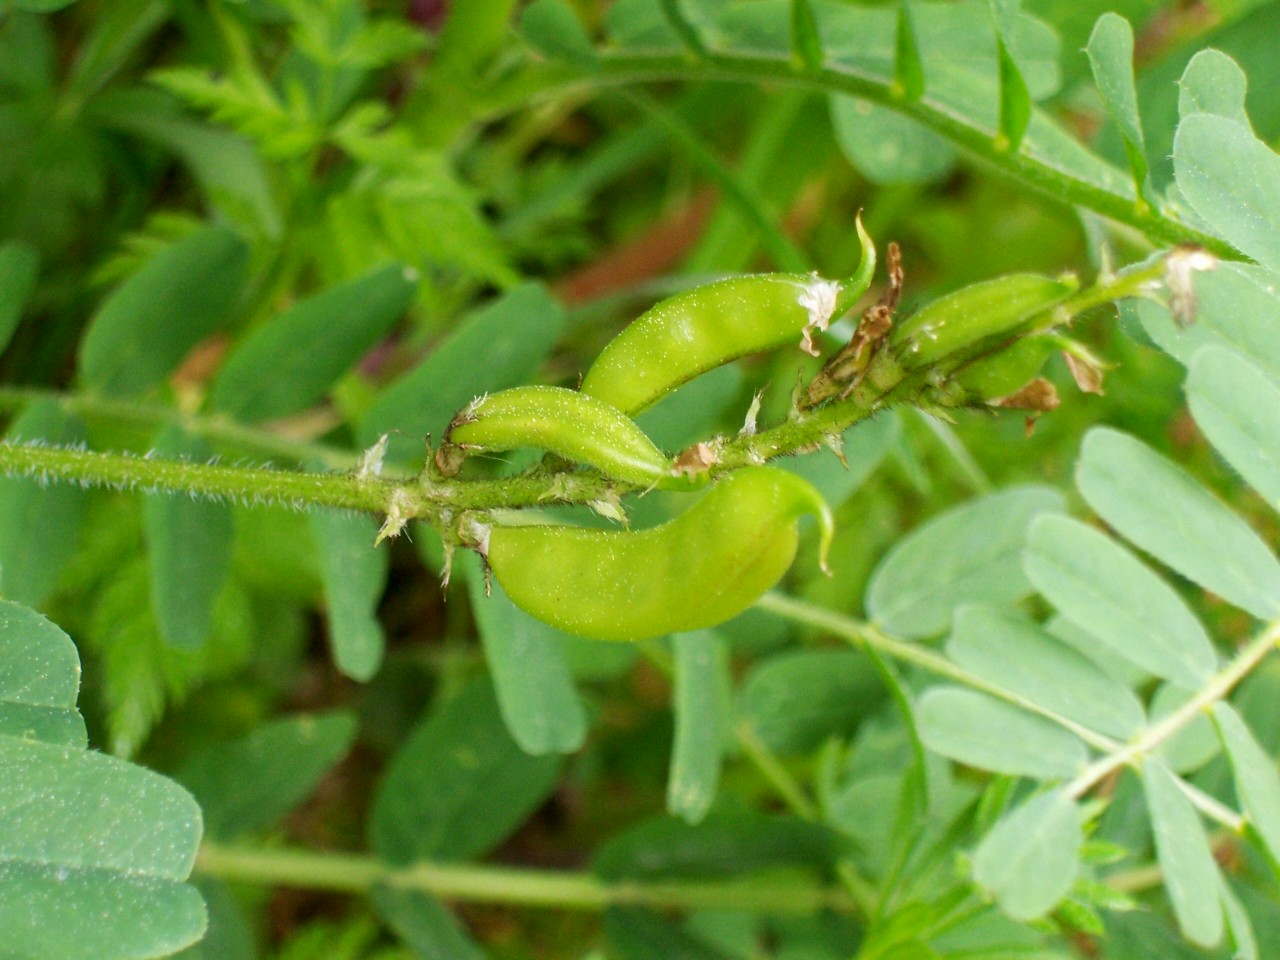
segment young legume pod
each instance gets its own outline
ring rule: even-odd
[[[816,489],[802,478],[781,469],[763,466],[742,468],[720,480],[687,511],[664,525],[638,532],[614,532],[562,526],[494,527],[488,539],[488,560],[497,579],[513,602],[535,617],[568,632],[600,640],[630,641],[713,626],[742,612],[778,581],[794,559],[798,541],[797,520],[806,512],[818,518],[823,563],[833,530],[832,514]]]
[[[670,462],[634,422],[611,405],[576,391],[550,386],[523,386],[487,395],[472,402],[453,419],[435,461],[445,475],[454,475],[469,452],[506,450],[521,447],[537,447],[576,462],[592,465],[608,476],[633,483],[652,484],[669,478]]]
[[[951,394],[956,402],[967,405],[983,404],[1012,395],[1025,386],[1038,375],[1051,354],[1061,347],[1061,339],[1058,335],[1030,334],[1019,338],[989,355],[980,357],[959,368],[944,390]]]
[[[744,356],[794,343],[817,357],[813,336],[850,307],[868,288],[875,268],[875,250],[859,219],[856,226],[862,247],[862,260],[856,274],[844,282],[822,280],[815,274],[763,274],[722,280],[667,299],[640,316],[608,344],[588,370],[580,389],[632,416],[701,373]]]
[[[907,372],[930,366],[946,358],[959,355],[962,359],[966,350],[977,347],[986,339],[1007,333],[1011,335],[1026,321],[1066,299],[1079,287],[1074,278],[1056,279],[1030,274],[1013,274],[969,286],[936,300],[899,324],[890,338],[894,356]]]

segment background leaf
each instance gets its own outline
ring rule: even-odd
[[[18,240],[0,245],[0,351],[4,350],[12,337],[27,301],[35,285],[39,264],[39,257],[34,248]]]
[[[1233,768],[1237,795],[1247,815],[1273,857],[1280,859],[1280,776],[1277,772],[1275,761],[1258,743],[1238,713],[1228,704],[1220,702],[1213,706],[1212,716]]]
[[[672,701],[675,729],[667,788],[667,811],[691,823],[700,822],[706,815],[716,796],[728,727],[731,723],[729,663],[724,641],[711,630],[673,635],[674,665],[674,684]]]
[[[234,531],[231,510],[225,503],[196,499],[178,494],[150,493],[143,499],[143,516],[146,535],[151,604],[161,636],[171,646],[194,650],[204,645],[211,631],[214,605],[226,581],[232,557]],[[152,447],[158,457],[208,463],[214,455],[209,445],[175,424],[161,430]]]
[[[1244,126],[1250,126],[1245,106],[1247,83],[1244,72],[1232,58],[1218,50],[1208,49],[1199,52],[1189,61],[1179,83],[1178,113],[1182,119],[1197,113],[1206,113],[1232,120]]]
[[[1146,191],[1148,184],[1148,164],[1133,72],[1134,35],[1129,22],[1115,13],[1105,13],[1097,20],[1087,48],[1095,82],[1110,117],[1120,130],[1137,190]]]
[[[404,314],[413,299],[417,276],[405,267],[392,264],[302,300],[243,340],[222,365],[210,388],[209,407],[246,422],[274,419],[298,412],[321,400],[333,384],[375,346]]]
[[[1011,603],[1032,590],[1021,569],[1020,554],[1031,519],[1042,513],[1060,512],[1064,506],[1060,493],[1049,488],[1029,486],[1005,490],[953,509],[933,519],[898,542],[877,567],[870,580],[866,598],[867,611],[885,630],[910,637],[925,637],[944,632],[950,623],[953,608],[964,602]]]
[[[327,715],[296,715],[261,725],[240,739],[209,747],[192,755],[175,776],[200,803],[208,836],[216,840],[232,840],[273,825],[313,792],[318,782],[348,752],[355,735],[355,720],[350,714],[338,713]]]
[[[34,481],[13,477],[0,477],[0,591],[5,597],[30,606],[41,606],[51,594],[62,569],[75,552],[85,509],[86,493],[71,484],[44,486]],[[10,424],[5,439],[10,442],[42,441],[56,445],[72,445],[83,441],[83,428],[78,419],[70,415],[55,400],[44,400],[32,404]]]
[[[382,661],[385,644],[382,627],[376,616],[377,606],[386,586],[389,566],[389,550],[375,546],[378,524],[371,517],[347,511],[317,509],[308,514],[309,525],[316,545],[327,613],[330,645],[335,663],[343,674],[363,683],[376,674]]]
[[[80,347],[79,368],[85,387],[110,395],[134,395],[146,392],[166,378],[194,346],[217,329],[237,305],[245,285],[249,256],[248,246],[227,227],[209,226],[189,235],[158,254],[112,293],[90,322]]]
[[[531,756],[522,751],[506,731],[492,688],[485,681],[474,681],[430,718],[419,724],[393,759],[375,797],[370,824],[370,841],[382,859],[405,866],[421,859],[448,861],[465,859],[483,853],[505,838],[542,802],[554,786],[561,764],[556,755]]]
[[[588,730],[586,714],[571,677],[563,650],[566,635],[523,612],[510,601],[494,578],[487,584],[492,595],[486,596],[486,581],[477,555],[466,556],[467,580],[474,615],[506,726],[521,749],[530,754],[569,753],[581,747]]]

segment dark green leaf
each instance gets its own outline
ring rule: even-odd
[[[1182,119],[1197,113],[1207,113],[1235,121],[1248,128],[1249,123],[1245,107],[1247,81],[1244,72],[1231,57],[1215,49],[1201,50],[1190,60],[1179,82],[1178,114]]]
[[[76,707],[80,676],[79,658],[74,644],[62,630],[30,609],[8,601],[0,601],[0,735],[40,740],[49,743],[83,748],[88,744],[85,724]]]
[[[1042,517],[1032,524],[1024,557],[1025,572],[1040,592],[1056,606],[1062,615],[1085,630],[1096,642],[1112,653],[1156,675],[1194,690],[1211,677],[1217,666],[1217,656],[1203,627],[1175,591],[1120,545],[1101,532],[1075,520],[1063,517]]]
[[[210,226],[193,233],[158,254],[107,298],[89,325],[80,347],[79,368],[83,385],[106,394],[129,395],[141,394],[163,381],[195,345],[217,329],[237,305],[245,283],[249,257],[248,247],[235,233],[224,227]]]
[[[770,750],[784,754],[793,754],[811,751],[831,736],[852,732],[856,726],[880,701],[879,681],[863,656],[850,650],[786,651],[757,663],[742,685],[738,705],[739,717]]]
[[[530,381],[559,338],[566,322],[564,310],[541,286],[527,283],[466,318],[448,339],[438,346],[413,370],[390,386],[378,399],[360,424],[360,444],[369,446],[385,433],[392,433],[389,449],[392,459],[411,460],[422,457],[425,436],[441,437],[453,415],[474,397]]]
[[[610,947],[610,956],[620,960],[730,960],[729,955],[658,913],[639,907],[610,907],[604,913],[604,931]]]
[[[159,775],[106,755],[75,748],[0,736],[0,822],[7,826],[0,834],[0,919],[6,955],[27,960],[56,957],[62,960],[124,960],[167,955],[196,941],[205,930],[204,904],[195,888],[184,883],[192,867],[200,835],[200,812],[190,794]]]
[[[672,700],[675,730],[667,787],[667,811],[691,823],[697,823],[705,817],[715,798],[719,781],[727,730],[731,727],[730,682],[727,651],[723,640],[710,630],[674,635],[672,639],[675,657],[674,686]]]
[[[898,542],[872,573],[865,604],[872,617],[889,631],[911,637],[926,637],[944,632],[950,624],[953,608],[964,602],[978,602],[998,605],[1013,602],[1032,590],[1021,569],[1021,552],[1031,519],[1042,513],[1057,513],[1064,508],[1061,494],[1049,488],[1030,486],[1009,489],[953,509],[933,519]]]
[[[1139,193],[1147,190],[1148,164],[1133,72],[1134,34],[1129,22],[1116,13],[1105,13],[1098,19],[1087,48],[1095,82],[1110,117],[1120,130],[1135,185]]]
[[[245,339],[228,357],[211,385],[209,403],[212,408],[248,422],[280,418],[298,412],[322,399],[330,387],[386,335],[411,305],[417,278],[401,265],[390,265],[301,301]]]
[[[1129,435],[1106,428],[1095,428],[1086,436],[1077,470],[1077,483],[1087,502],[1117,531],[1173,569],[1261,619],[1270,619],[1280,613],[1280,564],[1258,535],[1239,517],[1178,466]]]
[[[1076,736],[1048,720],[981,693],[961,688],[942,686],[927,690],[915,706],[921,738],[929,749],[955,761],[995,772],[1041,779],[1052,779],[1073,776],[1084,764],[1088,756],[1084,745]]]
[[[377,522],[365,515],[345,511],[318,509],[309,514],[310,529],[316,545],[328,619],[330,645],[335,663],[344,674],[360,682],[368,681],[377,671],[382,661],[385,644],[382,628],[376,617],[377,606],[386,586],[389,566],[389,552],[374,545],[378,530]]]
[[[1128,688],[1100,671],[1094,664],[1018,613],[967,605],[957,611],[952,635],[945,648],[952,660],[977,676],[1084,727],[1126,741],[1144,726],[1145,716],[1141,703]]]
[[[791,0],[791,31],[793,58],[796,62],[811,70],[820,69],[825,58],[821,39],[810,0]]]
[[[196,650],[205,644],[211,628],[214,604],[225,582],[230,566],[234,539],[233,517],[226,503],[191,498],[187,495],[156,493],[144,497],[143,511],[151,589],[151,604],[161,636],[168,645]],[[174,424],[163,429],[153,443],[154,452],[162,458],[209,462],[214,451],[203,441]]]
[[[451,911],[435,897],[416,891],[383,886],[373,888],[370,899],[381,918],[421,960],[484,960],[485,955]]]
[[[1273,857],[1280,859],[1280,776],[1277,772],[1275,760],[1259,744],[1241,717],[1227,704],[1220,702],[1213,706],[1213,718],[1233,769],[1237,794],[1245,812]]]
[[[13,241],[0,246],[0,351],[4,350],[8,344],[18,323],[27,300],[35,286],[39,264],[38,254],[32,247],[19,241]]]
[[[546,798],[554,786],[561,766],[556,755],[532,756],[523,752],[506,731],[492,687],[485,681],[475,681],[414,730],[392,761],[374,799],[370,828],[371,842],[379,857],[402,866],[420,859],[461,860],[484,853],[503,840]]]
[[[1083,842],[1079,809],[1064,789],[1055,789],[1036,796],[1002,819],[983,840],[974,855],[974,880],[994,896],[1003,911],[1015,919],[1024,921],[1038,918],[1052,909],[1070,890],[1080,869],[1080,849]]]
[[[1219,892],[1221,879],[1203,824],[1195,810],[1178,785],[1177,779],[1160,761],[1149,757],[1144,764],[1144,788],[1155,837],[1157,855],[1166,887],[1182,932],[1193,942],[1206,947],[1214,946],[1221,940],[1223,932],[1223,909]]]
[[[926,81],[915,31],[911,0],[899,0],[896,23],[894,63],[894,83],[908,101],[918,100],[925,93]]]
[[[566,664],[563,647],[567,635],[534,618],[512,604],[496,581],[490,581],[490,596],[486,596],[486,580],[476,556],[467,557],[467,583],[478,628],[504,720],[512,736],[525,752],[535,755],[573,752],[583,744],[588,728],[586,714]]]
[[[1016,152],[1020,148],[1030,123],[1033,107],[1030,91],[1018,65],[1009,50],[1005,38],[998,39],[998,53],[1000,96],[1000,112],[999,129],[1002,140],[1001,148]]]
[[[206,831],[213,839],[228,840],[270,827],[310,795],[322,777],[348,752],[355,734],[355,720],[350,714],[338,713],[327,715],[297,715],[260,726],[244,738],[202,750],[191,757],[176,774],[176,779],[189,789],[202,806]]]
[[[1271,269],[1280,269],[1280,158],[1247,127],[1236,121],[1206,113],[1196,113],[1179,123],[1174,142],[1174,166],[1177,185],[1193,209],[1239,250]]]
[[[74,554],[83,518],[86,498],[84,491],[71,484],[44,485],[29,479],[0,477],[0,591],[6,598],[34,607],[42,605],[51,594],[62,569]],[[84,441],[81,424],[53,399],[34,403],[11,423],[5,437],[8,442],[42,441],[55,445],[73,445]]]
[[[565,0],[535,0],[521,14],[519,26],[520,33],[528,43],[545,56],[588,65],[595,59],[595,53],[590,40],[578,16]]]
[[[1187,396],[1194,419],[1217,450],[1275,509],[1280,509],[1280,389],[1274,380],[1235,352],[1216,347],[1208,347],[1197,354],[1190,367],[1186,387]]]

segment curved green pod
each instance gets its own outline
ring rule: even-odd
[[[1019,327],[1036,315],[1055,306],[1076,291],[1078,283],[1074,278],[1057,279],[1031,274],[1012,274],[969,286],[934,301],[896,326],[890,336],[894,355],[904,370],[909,372],[929,366],[978,346],[991,337],[1019,332]]]
[[[739,469],[718,482],[689,509],[664,525],[638,532],[605,531],[565,526],[494,527],[488,539],[488,561],[505,592],[520,608],[557,628],[592,639],[630,641],[713,626],[741,613],[782,577],[794,558],[798,542],[798,517],[812,513],[819,523],[823,564],[833,532],[832,513],[815,488],[802,478],[778,468],[759,466]]]
[[[763,274],[722,280],[664,300],[636,319],[608,344],[588,370],[580,389],[632,416],[699,374],[742,357],[792,344],[818,356],[812,337],[851,306],[869,287],[876,261],[874,246],[858,220],[857,229],[862,245],[862,259],[856,274],[846,281],[826,281],[813,274]]]
[[[640,484],[653,484],[669,478],[670,462],[634,422],[613,406],[577,391],[551,386],[524,386],[489,394],[474,401],[454,418],[435,461],[445,475],[455,475],[467,453],[534,447],[595,467],[609,477]]]

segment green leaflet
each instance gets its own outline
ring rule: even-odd
[[[318,508],[308,515],[310,530],[316,545],[327,613],[330,644],[335,663],[343,674],[363,683],[376,675],[383,658],[385,639],[375,613],[385,588],[389,569],[389,552],[374,546],[378,531],[377,522],[364,514]]]
[[[216,840],[232,840],[274,825],[311,794],[319,781],[348,752],[356,732],[355,718],[346,712],[323,715],[296,715],[261,725],[240,739],[209,747],[192,755],[174,775],[189,790],[201,805],[207,836]]]
[[[18,957],[59,957],[68,960],[104,960],[166,955],[195,941],[205,932],[205,910],[197,890],[183,882],[190,871],[200,834],[200,811],[186,791],[156,774],[103,754],[0,736],[0,819],[12,824],[0,844],[0,929],[5,930],[5,950]]]
[[[1179,124],[1174,143],[1174,166],[1177,185],[1194,210],[1236,247],[1265,266],[1280,270],[1280,158],[1247,127],[1234,120],[1206,113],[1198,113],[1187,117]]]
[[[1280,859],[1280,776],[1277,772],[1275,759],[1261,747],[1244,721],[1230,705],[1220,702],[1213,706],[1212,717],[1233,769],[1237,795],[1247,816],[1273,858]]]
[[[0,477],[0,595],[30,606],[40,606],[48,599],[64,566],[75,555],[88,495],[82,490],[70,484],[41,485],[35,481],[13,477]],[[66,412],[56,401],[46,400],[32,404],[10,424],[5,436],[7,442],[43,442],[56,445],[71,445],[83,442],[83,428],[79,420]]]
[[[487,584],[478,557],[469,553],[466,557],[466,580],[476,621],[506,728],[527,754],[572,753],[581,747],[589,729],[585,709],[570,675],[564,652],[565,634],[525,613],[509,600],[496,580]]]
[[[673,635],[672,641],[675,657],[674,685],[672,699],[675,729],[667,786],[667,811],[691,823],[701,822],[716,797],[725,745],[732,722],[730,698],[731,682],[727,649],[723,640],[711,630]]]
[[[1258,535],[1239,517],[1179,467],[1134,438],[1109,428],[1095,428],[1086,435],[1077,471],[1077,483],[1087,502],[1118,532],[1178,572],[1261,619],[1270,619],[1280,613],[1280,564]]]
[[[560,769],[560,758],[553,754],[535,757],[523,752],[506,731],[492,687],[478,679],[420,723],[404,742],[390,764],[375,797],[369,824],[370,842],[377,855],[388,862],[405,866],[422,859],[449,861],[467,859],[487,852],[509,835],[551,793]]]
[[[0,352],[7,346],[21,317],[22,311],[35,285],[40,260],[35,249],[20,241],[13,241],[0,246]]]
[[[443,342],[429,353],[420,364],[385,390],[368,411],[357,431],[360,445],[370,447],[383,434],[390,433],[389,456],[395,460],[413,460],[422,456],[426,435],[441,437],[454,413],[480,393],[506,389],[531,380],[562,334],[566,320],[563,308],[540,285],[528,282],[466,317]]]
[[[1080,867],[1079,859],[1083,836],[1080,824],[1080,812],[1072,798],[1062,789],[1055,789],[1036,796],[1002,819],[980,844],[974,856],[974,880],[994,896],[1003,911],[1013,918],[1024,921],[1038,918],[1053,908],[1070,890]]]
[[[58,627],[30,609],[8,601],[0,601],[0,736],[40,740],[48,743],[83,748],[87,746],[87,736],[83,719],[76,708],[80,676],[80,664],[76,649],[70,638]]]
[[[925,637],[942,633],[949,626],[953,609],[962,602],[978,602],[998,605],[1013,602],[1032,590],[1021,569],[1020,554],[1031,519],[1040,514],[1060,512],[1064,506],[1061,494],[1049,488],[1029,486],[1012,488],[950,510],[934,518],[896,543],[871,575],[865,602],[870,615],[888,631],[910,637]]]
[[[1188,939],[1203,946],[1214,946],[1221,940],[1224,928],[1223,909],[1219,894],[1220,876],[1203,824],[1190,802],[1182,792],[1175,777],[1164,764],[1153,757],[1145,760],[1143,783],[1154,834],[1158,860],[1163,872],[1164,883],[1180,927]]]
[[[423,960],[485,960],[486,956],[451,910],[437,898],[422,892],[378,885],[370,895],[371,902],[380,917]]]
[[[1199,52],[1190,60],[1179,82],[1178,115],[1183,119],[1198,113],[1206,113],[1232,120],[1246,127],[1250,126],[1245,107],[1247,81],[1244,72],[1232,58],[1216,49],[1207,49]]]
[[[209,407],[246,422],[276,419],[304,409],[322,399],[331,386],[381,340],[409,307],[416,287],[416,277],[402,265],[390,265],[302,300],[252,333],[233,350],[210,385]]]
[[[1196,689],[1211,677],[1217,666],[1217,656],[1203,627],[1176,592],[1123,547],[1096,529],[1067,517],[1041,517],[1032,524],[1023,558],[1025,572],[1038,591],[1055,605],[1062,615],[1085,630],[1098,645],[1153,674],[1174,681],[1188,689]]]
[[[201,648],[210,634],[214,605],[230,570],[234,532],[231,508],[225,503],[194,499],[184,495],[157,493],[144,497],[143,512],[151,590],[151,604],[162,639],[169,645],[190,650]],[[177,424],[164,428],[152,444],[156,455],[166,458],[209,462],[214,451],[202,440],[187,433]]]
[[[1120,130],[1136,190],[1141,194],[1149,193],[1148,161],[1137,99],[1133,67],[1134,34],[1129,22],[1115,13],[1105,13],[1096,23],[1087,48],[1095,82],[1110,117]]]
[[[79,369],[83,385],[106,394],[136,396],[156,386],[176,368],[191,348],[217,329],[238,304],[246,279],[249,257],[249,247],[227,227],[211,226],[198,230],[162,251],[111,293],[90,322],[80,347]]]
[[[1275,381],[1237,353],[1217,347],[1208,347],[1196,354],[1191,364],[1186,385],[1187,396],[1194,419],[1223,458],[1276,509],[1280,510],[1280,390]]]
[[[928,689],[917,702],[916,713],[921,737],[926,747],[954,761],[999,773],[1043,779],[1065,778],[1076,774],[1088,758],[1085,746],[1076,736],[1045,718],[1032,714],[982,693],[958,687],[939,686]]]
[[[949,657],[971,673],[1086,728],[1123,741],[1129,739],[1144,726],[1145,716],[1141,703],[1129,689],[1100,671],[1095,665],[1019,613],[967,605],[956,612],[952,636],[945,647]]]

